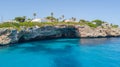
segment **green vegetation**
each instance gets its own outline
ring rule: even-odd
[[[87,22],[86,24],[91,27],[96,28],[97,26],[97,25],[90,22]]]
[[[38,26],[40,27],[45,26],[51,26],[64,25],[82,25],[80,26],[84,25],[87,25],[91,27],[95,28],[99,26],[102,25],[103,22],[98,21],[100,22],[97,24],[98,23],[94,24],[93,21],[91,22],[84,20],[80,20],[80,22],[42,22],[44,23],[36,22],[29,22],[31,21],[27,22],[16,22],[18,23],[12,22],[8,22],[0,23],[0,28],[12,27],[18,29],[20,29],[20,27],[27,27],[25,28],[29,27]],[[111,24],[111,27],[117,28],[118,26],[119,25],[115,25]],[[52,18],[50,17],[46,17],[50,19]],[[96,22],[98,22],[97,20]],[[55,19],[55,18],[54,17],[54,19]],[[99,24],[100,24],[101,25],[99,25]]]
[[[82,19],[80,19],[79,23],[83,23],[88,22],[86,20]]]
[[[111,24],[112,27],[114,28],[118,28],[120,26]]]
[[[98,19],[96,20],[91,21],[96,24],[98,26],[100,26],[104,23],[106,22],[103,21]]]
[[[20,27],[24,27],[23,26],[27,28],[27,27],[40,26],[38,27],[45,26],[50,26],[65,25],[82,25],[80,26],[84,25],[91,26],[89,27],[95,28],[99,26],[103,26],[105,22],[101,20],[97,19],[98,20],[89,21],[82,19],[79,20],[79,22],[76,22],[77,19],[74,17],[69,18],[71,19],[67,19],[71,21],[66,22],[65,17],[63,14],[60,18],[58,18],[54,17],[54,13],[52,11],[49,17],[48,15],[45,19],[48,21],[46,22],[30,22],[33,20],[30,18],[26,18],[26,16],[20,17],[15,17],[13,21],[14,22],[8,22],[0,23],[0,28],[8,27],[12,27],[15,28],[20,29]],[[111,24],[110,26],[114,28],[118,28],[118,25],[115,25]],[[37,14],[35,13],[33,13],[34,20],[36,18]]]
[[[47,16],[46,19],[51,21],[52,22],[57,22],[58,21],[55,17]]]
[[[68,22],[69,23],[62,22],[58,23],[60,22],[46,22],[42,23],[36,22],[23,22],[17,23],[9,22],[5,22],[0,24],[0,28],[9,27],[20,28],[21,26],[30,27],[36,26],[36,25],[41,27],[42,26],[50,26],[63,25],[82,25],[80,23]]]
[[[22,16],[24,17],[15,17],[14,21],[15,20],[19,22],[25,22],[26,18],[26,16]]]

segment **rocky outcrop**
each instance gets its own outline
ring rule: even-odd
[[[4,45],[12,43],[15,43],[19,40],[17,36],[18,36],[17,32],[18,31],[14,29],[2,28],[4,29],[0,29],[0,45]]]
[[[84,27],[79,26],[75,28],[79,29],[78,30],[78,33],[80,37],[113,37],[120,36],[120,29],[119,28],[107,27],[106,28],[102,27],[92,28],[88,26],[82,26]]]
[[[92,28],[88,26],[81,26],[77,25],[73,26],[60,25],[58,26],[49,26],[39,27],[37,26],[29,28],[24,28],[22,27],[20,31],[19,29],[19,31],[13,28],[1,28],[0,31],[0,45],[7,45],[13,43],[15,43],[23,41],[37,40],[42,39],[47,39],[56,38],[75,37],[80,37],[78,38],[83,37],[111,37],[120,36],[120,30],[119,28],[105,27],[106,28],[102,27]]]

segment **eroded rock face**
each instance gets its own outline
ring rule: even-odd
[[[12,43],[16,43],[18,40],[18,36],[17,38],[18,35],[17,30],[13,29],[9,29],[5,28],[4,29],[0,29],[0,34],[1,32],[0,37],[0,45],[4,45]]]
[[[78,26],[77,28],[79,36],[80,37],[113,37],[120,36],[120,29],[118,28],[114,28],[110,27],[106,28],[108,27],[104,28],[100,27],[94,28],[92,28],[88,26],[82,26],[84,27]]]
[[[13,29],[5,28],[1,28],[0,31],[0,45],[7,45],[12,43],[16,43],[22,41],[26,41],[40,39],[46,39],[57,38],[64,37],[62,38],[69,37],[107,37],[120,36],[120,29],[118,28],[109,28],[111,27],[107,28],[108,27],[104,28],[102,27],[92,28],[88,26],[78,26],[80,25],[70,26],[60,25],[58,26],[48,26],[40,27],[36,26],[31,28],[23,28],[19,31],[15,30],[17,29],[11,28]]]
[[[47,26],[45,27],[37,28],[33,27],[35,28],[29,28],[26,30],[24,35],[23,36],[24,39],[26,40],[30,40],[35,38],[40,39],[42,39],[42,37],[52,36],[56,37],[59,36],[60,32],[61,33],[57,28],[51,26]]]

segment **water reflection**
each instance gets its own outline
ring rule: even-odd
[[[61,39],[49,40],[41,41],[31,42],[19,44],[14,44],[16,45],[11,46],[8,48],[2,48],[2,50],[6,49],[4,50],[8,49],[9,52],[17,50],[21,50],[22,53],[28,53],[33,52],[31,53],[43,52],[43,51],[47,53],[57,53],[70,52],[74,46],[80,47],[78,46],[83,45],[81,46],[85,45],[89,46],[94,45],[99,45],[106,44],[111,42],[112,43],[116,43],[117,40],[117,44],[119,41],[120,43],[119,38],[82,38],[80,39]],[[60,46],[55,46],[58,45]],[[49,46],[51,47],[48,47]]]
[[[22,53],[36,53],[40,52],[51,53],[62,53],[66,52],[67,53],[71,51],[74,46],[80,47],[78,46],[82,45],[86,45],[89,46],[94,45],[92,46],[96,45],[100,45],[105,44],[112,42],[113,44],[115,40],[116,43],[116,41],[119,42],[119,38],[83,38],[79,39],[63,39],[49,40],[41,41],[31,42],[19,44],[14,44],[16,45],[11,46],[8,48],[4,48],[5,50],[8,49],[9,52],[17,50],[21,50]],[[58,45],[60,46],[57,46]]]
[[[80,40],[80,45],[99,45],[107,43],[112,39],[110,38],[83,38],[81,39]]]

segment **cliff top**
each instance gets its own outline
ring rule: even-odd
[[[88,26],[92,28],[96,28],[101,26],[102,27],[107,27],[118,28],[118,25],[115,25],[104,22],[105,21],[95,20],[90,22],[90,21],[81,20],[78,22],[8,22],[0,23],[0,28],[14,28],[19,30],[20,29],[22,28],[20,27],[25,27],[25,28],[37,26],[41,27],[44,26],[57,26],[61,25],[72,26],[70,25],[74,26],[76,25],[83,26]]]

